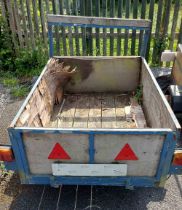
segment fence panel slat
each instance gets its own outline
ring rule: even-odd
[[[4,0],[0,0],[1,10],[4,23],[7,24],[7,20],[6,11],[5,7]]]
[[[117,32],[117,54],[118,56],[121,55],[121,29],[118,29]],[[122,16],[123,4],[123,0],[118,0],[118,17],[121,18]]]
[[[18,8],[17,0],[14,0],[13,9],[14,16],[17,30],[18,37],[20,48],[23,48],[24,43],[23,45],[23,40],[21,28],[20,23],[20,19],[19,15]]]
[[[155,63],[156,61],[156,49],[157,51],[156,47],[157,48],[156,44],[157,44],[156,42],[158,41],[159,37],[161,24],[162,18],[163,0],[159,0],[158,5],[157,20],[155,30],[154,44],[154,48],[152,56],[152,62]]]
[[[175,37],[175,33],[177,24],[178,17],[180,6],[180,0],[176,0],[175,3],[174,11],[173,16],[173,21],[171,31],[170,43],[169,48],[171,50],[173,50],[174,41]]]
[[[113,56],[114,46],[114,39],[113,35],[114,33],[114,29],[110,29],[110,55]],[[111,0],[113,1],[110,1],[110,17],[115,17],[115,0]]]
[[[131,51],[131,55],[135,55],[136,40],[136,30],[132,30],[132,38]],[[137,19],[138,9],[138,0],[134,0],[133,3],[133,18],[136,19]]]
[[[93,55],[93,47],[92,32],[92,28],[87,28],[86,31],[86,37],[87,51],[87,55]],[[85,4],[86,12],[86,16],[92,16],[92,0],[86,0],[86,6]]]
[[[76,55],[79,56],[80,54],[79,38],[79,31],[78,27],[74,27],[75,33],[75,39],[76,51]],[[73,0],[74,15],[78,16],[78,1],[77,0]]]
[[[125,36],[124,49],[124,55],[127,55],[128,51],[128,36],[129,32],[126,28],[125,32]],[[131,0],[129,0],[125,2],[126,12],[125,18],[129,18],[130,10],[130,4]]]
[[[59,26],[54,26],[55,33],[56,43],[56,55],[60,55],[60,41],[59,30]],[[53,14],[57,14],[57,9],[56,11],[57,5],[56,6],[57,2],[56,0],[52,0],[52,2]]]
[[[67,52],[66,38],[65,31],[65,27],[61,27],[61,33],[62,39],[63,53],[64,56],[67,56],[68,53]],[[63,15],[64,1],[65,0],[59,0],[59,10],[61,15]]]
[[[45,1],[46,5],[46,9],[48,15],[50,13],[50,9],[49,0],[47,0]]]
[[[15,49],[15,51],[17,51],[19,47],[16,39],[16,35],[15,22],[14,18],[13,13],[12,3],[11,0],[7,1],[6,0],[6,4],[9,18],[9,23],[11,31],[12,41],[14,45]]]
[[[161,27],[162,25],[160,32],[161,30],[161,34],[164,38],[165,37],[167,36],[168,28],[169,20],[170,10],[171,0],[166,0],[165,2],[164,0],[164,5],[163,12],[164,10],[162,18],[162,23]]]
[[[72,31],[72,27],[68,27],[68,37],[69,43],[70,55],[73,56],[74,55],[73,48],[73,42]],[[67,15],[71,15],[70,2],[71,1],[66,1],[66,13]]]
[[[154,8],[155,0],[150,0],[149,16],[149,18],[152,22],[153,23]],[[149,40],[147,46],[146,56],[146,60],[148,60],[149,57],[150,47],[151,38],[152,26],[151,29],[149,36]]]
[[[44,10],[43,1],[41,0],[39,0],[39,7],[40,13],[41,25],[42,29],[43,39],[45,47],[47,47],[47,36],[46,27],[46,23],[44,14]]]
[[[107,29],[105,28],[103,28],[103,55],[106,56],[107,54],[107,36],[106,38]],[[107,17],[107,0],[104,0],[103,3],[102,8],[103,6],[103,17]]]
[[[96,55],[100,55],[100,38],[99,33],[100,35],[100,29],[96,28]],[[100,17],[100,0],[95,0],[96,14],[97,17]]]
[[[146,10],[147,0],[142,0],[141,5],[141,19],[145,19]],[[142,44],[144,32],[142,31],[140,31],[139,38],[138,54],[139,56],[140,53]]]
[[[30,33],[31,41],[33,49],[35,49],[35,42],[34,33],[32,21],[31,10],[30,0],[26,0],[26,6],[27,10],[28,22]]]
[[[180,30],[178,39],[178,43],[182,43],[182,17],[181,19]]]
[[[86,45],[87,47],[86,40],[86,29],[85,28],[81,28],[82,34],[82,55],[86,55]],[[81,16],[84,16],[85,14],[85,0],[80,0],[80,12]]]
[[[39,28],[39,24],[37,12],[38,11],[37,8],[37,0],[32,0],[33,8],[33,12],[34,22],[35,30],[38,37],[39,35],[39,31],[40,33]]]

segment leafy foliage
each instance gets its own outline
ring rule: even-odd
[[[11,40],[11,36],[9,28],[3,21],[0,16],[0,71],[1,81],[6,87],[10,88],[12,95],[16,97],[22,97],[27,94],[28,90],[29,92],[29,87],[26,86],[26,84],[22,85],[20,80],[27,78],[26,80],[31,80],[33,76],[35,76],[39,75],[48,58],[47,50],[45,49],[41,43],[37,43],[36,48],[32,50],[33,49],[27,49],[27,48],[19,50],[17,54],[13,48],[13,45]]]

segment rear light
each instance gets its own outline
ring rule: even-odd
[[[13,152],[10,146],[0,146],[0,161],[3,161],[10,162],[14,161],[14,157]]]
[[[176,150],[173,157],[173,165],[181,165],[182,167],[182,150]]]

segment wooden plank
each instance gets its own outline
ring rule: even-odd
[[[92,29],[93,28],[89,27],[87,28],[86,29],[86,42],[87,48],[86,46],[87,55],[88,55],[92,56],[93,54],[93,46],[92,33]],[[85,7],[86,11],[85,15],[88,16],[92,16],[92,0],[86,0],[85,3]]]
[[[11,35],[13,44],[14,45],[15,53],[18,49],[18,44],[16,39],[16,35],[15,22],[13,15],[12,1],[10,0],[8,1],[6,1],[7,10],[9,18],[9,23],[11,31]]]
[[[40,12],[41,24],[43,36],[43,40],[44,40],[45,47],[47,47],[47,38],[46,25],[45,26],[46,23],[44,14],[44,10],[43,1],[41,0],[39,0],[39,6]]]
[[[178,85],[182,85],[182,46],[181,49],[179,44],[178,50],[174,63],[171,74],[172,74],[172,77],[174,81],[174,84]]]
[[[113,95],[109,95],[103,94],[102,97],[102,128],[116,128],[116,120],[115,103],[114,97]]]
[[[7,18],[5,6],[4,0],[1,0],[0,3],[1,11],[3,19],[3,20],[7,25]]]
[[[113,56],[114,46],[114,40],[113,36],[114,30],[112,27],[110,30],[110,56]],[[115,0],[111,0],[113,1],[110,1],[110,17],[115,17]]]
[[[121,55],[121,29],[117,29],[117,54],[118,56]],[[118,3],[118,18],[121,18],[122,16],[123,4],[123,0],[119,0]]]
[[[142,68],[141,83],[143,87],[143,98],[142,103],[143,101],[143,107],[146,119],[149,126],[153,128],[169,128],[173,130],[173,131],[180,130],[180,126],[173,112],[164,95],[153,75],[148,65],[144,59],[141,60],[143,60],[142,64]]]
[[[72,27],[68,27],[68,36],[69,44],[70,54],[71,56],[74,55],[73,48],[73,42],[72,31]],[[67,15],[71,15],[70,4],[70,2],[68,1],[66,1],[66,11]]]
[[[155,40],[158,40],[159,39],[159,35],[161,23],[162,17],[163,1],[164,0],[159,0],[158,5],[157,20],[155,30]],[[153,51],[152,60],[153,63],[156,63],[156,59],[159,59],[157,58],[156,57],[156,52],[157,48],[156,43],[154,43],[154,47]]]
[[[127,55],[128,53],[128,34],[129,32],[126,28],[125,33],[125,37],[124,41],[125,39],[124,46],[124,55]],[[129,0],[125,2],[126,8],[125,7],[126,13],[125,14],[125,18],[129,18],[130,10],[130,6],[131,0]]]
[[[34,24],[37,37],[38,36],[39,36],[40,31],[39,30],[39,24],[37,12],[38,11],[37,4],[37,0],[32,0],[33,8],[33,12],[34,22],[33,20]]]
[[[78,27],[74,27],[75,33],[75,39],[76,51],[76,55],[79,56],[80,55],[80,51],[79,38],[79,28]],[[73,1],[74,15],[76,15],[77,17],[78,13],[78,1],[76,0]]]
[[[20,8],[21,11],[22,25],[23,32],[25,40],[25,44],[28,48],[29,46],[28,31],[27,26],[25,14],[25,9],[24,5],[23,0],[20,0],[20,6],[21,10]]]
[[[178,39],[178,43],[182,43],[182,18],[181,18],[180,31]]]
[[[79,16],[75,17],[75,16],[55,15],[48,15],[48,22],[56,23],[63,22],[61,23],[84,24],[88,24],[86,25],[92,24],[99,25],[104,26],[102,25],[109,26],[120,26],[137,27],[145,27],[143,28],[150,27],[151,20],[127,19],[114,18],[96,17],[98,18],[87,16]],[[129,17],[129,13],[127,16]]]
[[[103,28],[103,55],[106,56],[107,54],[107,37],[106,39],[107,29],[105,28]],[[107,0],[106,0],[102,2],[103,6],[102,4],[103,10],[103,17],[107,17]]]
[[[55,33],[56,43],[56,54],[59,55],[60,55],[60,41],[59,30],[59,26],[54,26]],[[53,14],[57,14],[56,5],[57,1],[56,0],[52,0],[52,2]]]
[[[63,25],[61,28],[62,41],[63,49],[63,55],[67,56],[68,52],[67,54],[67,45],[66,41],[65,28]],[[64,0],[59,0],[60,9],[60,13],[62,16],[63,12],[64,4]]]
[[[116,128],[134,128],[136,127],[133,121],[132,120],[132,116],[130,112],[130,108],[129,104],[130,98],[129,100],[129,95],[125,94],[117,94],[119,95],[115,95],[115,99],[116,115]],[[127,108],[129,108],[129,112],[127,112]],[[128,113],[129,115],[129,120],[128,117]]]
[[[73,127],[78,128],[86,128],[88,127],[88,123],[89,107],[89,97],[87,96],[81,95],[77,97],[77,104],[75,112]]]
[[[131,51],[131,55],[135,55],[136,40],[136,30],[132,30],[132,36]],[[136,19],[138,14],[138,0],[134,0],[133,3],[133,18]]]
[[[101,128],[101,95],[93,95],[89,97],[89,104],[90,108],[89,111],[88,124],[88,128]]]
[[[146,128],[147,126],[147,124],[145,118],[144,113],[142,109],[141,105],[139,105],[137,101],[135,101],[137,100],[133,98],[129,99],[131,100],[131,111],[132,117],[135,122],[137,128]]]
[[[82,36],[82,55],[86,55],[86,29],[85,28],[81,28]],[[85,16],[85,1],[80,1],[80,14],[81,16]]]
[[[96,55],[100,55],[100,35],[99,37],[100,33],[100,29],[96,28]],[[100,17],[100,0],[95,0],[96,12],[96,16],[99,17]]]
[[[46,5],[46,9],[48,15],[50,13],[50,9],[49,0],[47,0],[45,1]]]
[[[147,0],[142,0],[141,5],[141,19],[145,19],[145,15],[146,11]],[[143,29],[141,32],[140,30],[139,39],[138,54],[139,55],[140,55],[142,43],[143,41],[143,33],[144,35]]]
[[[73,127],[74,118],[75,114],[75,109],[77,105],[77,96],[73,96],[75,95],[71,96],[68,96],[66,97],[64,105],[61,113],[58,114],[58,127],[61,128],[68,128]]]
[[[154,9],[155,0],[150,0],[149,16],[149,18],[153,24]],[[146,56],[147,61],[149,57],[150,47],[151,35],[152,27],[152,23],[151,26],[151,30],[149,35],[149,39],[147,45]]]
[[[32,21],[31,8],[30,0],[26,0],[26,7],[27,11],[28,23],[30,32],[31,42],[33,49],[35,49],[35,42],[34,33]]]
[[[180,6],[180,2],[181,2],[180,0],[176,0],[175,3],[173,17],[173,21],[171,31],[171,35],[169,47],[170,50],[173,50],[174,41],[175,37],[175,33],[177,24],[178,16],[181,4]]]
[[[14,17],[16,24],[17,31],[18,37],[20,48],[23,48],[24,44],[23,42],[24,42],[23,40],[21,28],[20,21],[19,10],[17,2],[17,0],[14,0],[13,9]]]

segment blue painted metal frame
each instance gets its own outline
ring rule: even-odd
[[[141,48],[140,56],[145,57],[147,48],[147,43],[148,43],[151,30],[151,27],[131,26],[113,26],[111,25],[107,26],[103,25],[89,24],[75,24],[71,23],[57,22],[48,22],[48,28],[49,46],[49,56],[52,57],[53,57],[54,53],[53,39],[53,35],[52,28],[54,26],[73,27],[91,28],[114,28],[119,29],[136,30],[145,31]]]
[[[170,165],[175,148],[176,142],[173,132],[169,129],[158,130],[156,129],[146,130],[148,129],[140,130],[135,129],[133,130],[111,130],[100,129],[96,130],[92,129],[91,130],[87,129],[77,130],[73,129],[49,129],[19,128],[9,128],[10,139],[13,146],[15,156],[17,163],[17,167],[20,174],[21,182],[24,184],[46,184],[54,186],[64,184],[95,185],[106,185],[125,186],[126,188],[130,188],[136,186],[143,186],[147,187],[158,186],[166,178],[170,171]],[[165,138],[158,167],[156,175],[153,177],[128,177],[130,176],[122,177],[60,177],[55,177],[51,175],[33,175],[30,173],[29,166],[23,142],[22,133],[50,133],[54,134],[58,133],[62,133],[69,134],[67,133],[82,134],[89,134],[89,163],[94,163],[94,156],[95,152],[94,145],[94,134],[116,134],[120,135],[124,134],[137,135],[144,135],[148,134],[153,135],[160,135],[165,136]]]

